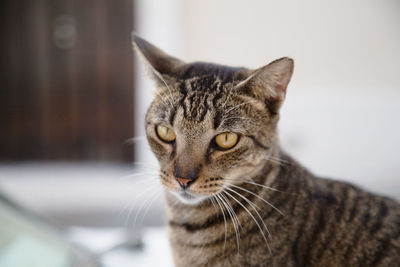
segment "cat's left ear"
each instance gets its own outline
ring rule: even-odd
[[[132,33],[132,42],[135,49],[142,61],[153,77],[159,84],[164,84],[166,79],[165,75],[172,77],[176,76],[185,64],[184,62],[176,58],[169,55],[160,49],[137,35],[138,34]]]
[[[292,75],[294,67],[294,61],[290,58],[285,57],[279,59],[272,62],[267,65],[253,71],[251,73],[244,81],[240,82],[237,86],[240,87],[244,87],[251,90],[256,96],[264,99],[268,104],[272,111],[277,112],[285,98],[286,90]]]

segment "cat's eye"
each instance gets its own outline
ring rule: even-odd
[[[161,140],[165,142],[170,143],[176,140],[176,136],[173,130],[168,127],[162,125],[158,125],[157,127],[156,125],[156,131],[157,135]]]
[[[215,139],[215,143],[219,149],[223,150],[227,150],[233,148],[237,143],[239,139],[239,137],[237,134],[229,132],[225,132],[227,133],[222,133],[216,136]]]

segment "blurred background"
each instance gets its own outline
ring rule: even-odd
[[[122,229],[132,235],[143,235],[167,242],[164,231],[154,232],[165,224],[162,191],[156,179],[157,163],[151,153],[144,137],[144,115],[153,95],[153,86],[134,57],[130,41],[131,31],[135,32],[169,53],[186,61],[209,61],[224,64],[257,68],[283,56],[295,58],[295,70],[281,114],[280,131],[282,147],[316,174],[352,182],[369,190],[400,199],[400,141],[400,48],[400,2],[396,0],[364,0],[250,1],[226,0],[215,1],[153,0],[84,1],[70,0],[2,0],[1,4],[0,137],[0,190],[31,210],[65,228]]]

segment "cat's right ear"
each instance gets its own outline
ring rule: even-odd
[[[160,84],[164,84],[166,79],[165,75],[166,76],[175,77],[186,63],[178,59],[167,54],[163,51],[140,37],[136,33],[132,33],[132,40],[133,46],[135,50],[138,54],[142,62],[152,75],[155,80]]]

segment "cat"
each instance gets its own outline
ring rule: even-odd
[[[161,183],[165,187],[169,237],[175,266],[400,266],[400,205],[394,200],[373,194],[347,183],[315,177],[280,148],[277,133],[279,114],[294,67],[294,61],[289,58],[282,58],[256,70],[200,62],[186,63],[169,55],[135,34],[133,38],[134,48],[156,83],[155,97],[146,114],[145,123],[147,138],[151,148],[159,162]]]

